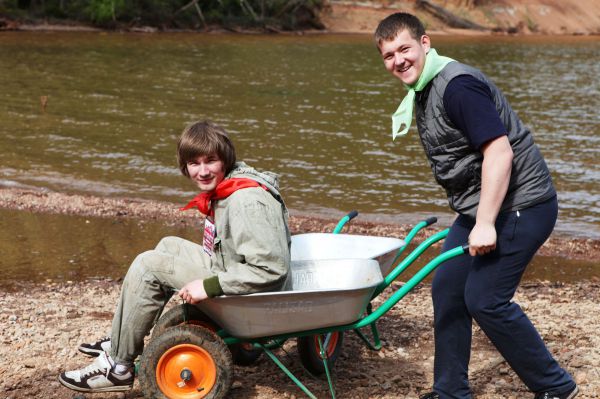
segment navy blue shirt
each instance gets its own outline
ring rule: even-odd
[[[461,75],[452,79],[448,84],[443,97],[443,104],[450,121],[460,130],[465,134],[474,148],[478,150],[487,142],[493,139],[507,134],[507,129],[501,120],[492,97],[489,87],[483,82],[470,75]]]

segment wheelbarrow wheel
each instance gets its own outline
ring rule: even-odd
[[[229,346],[234,364],[241,366],[249,366],[255,363],[262,354],[262,349],[253,348],[251,343],[239,343],[237,344],[233,344]]]
[[[214,332],[220,329],[218,325],[212,321],[209,317],[196,306],[188,304],[182,304],[174,307],[165,312],[159,319],[152,331],[152,336],[153,338],[162,334],[169,328],[175,326],[188,324],[202,326]]]
[[[139,372],[139,381],[144,397],[158,399],[186,399],[191,398],[220,399],[226,396],[231,386],[233,371],[233,366],[230,352],[222,339],[211,331],[201,326],[184,325],[167,329],[161,334],[152,338],[141,356]]]
[[[312,336],[297,337],[297,350],[301,361],[303,365],[308,371],[314,375],[320,375],[325,373],[325,367],[320,352],[317,334]],[[331,369],[340,354],[343,342],[343,332],[334,332],[326,334],[320,335],[327,360],[329,369]]]
[[[170,309],[162,315],[152,331],[152,337],[159,336],[170,327],[187,324],[192,325],[198,325],[215,332],[221,328],[196,306],[187,304],[181,304]],[[241,366],[249,366],[256,362],[262,354],[262,350],[253,348],[250,344],[241,343],[239,344],[233,344],[229,346],[232,356],[234,364]]]

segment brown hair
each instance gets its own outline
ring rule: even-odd
[[[177,159],[180,170],[184,176],[189,177],[187,169],[187,163],[195,159],[199,156],[207,156],[216,154],[220,160],[224,163],[225,174],[228,174],[233,168],[236,161],[236,155],[234,146],[224,129],[210,121],[206,120],[196,122],[189,125],[185,128],[177,144]]]
[[[403,30],[408,30],[412,38],[419,40],[422,36],[426,34],[424,26],[418,18],[411,14],[402,12],[398,12],[390,15],[381,21],[376,28],[374,36],[377,47],[379,48],[382,42],[394,40],[399,33]]]

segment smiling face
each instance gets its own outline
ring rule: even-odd
[[[220,160],[218,156],[215,154],[206,156],[204,155],[199,156],[187,162],[187,171],[190,179],[197,185],[201,192],[209,192],[215,189],[220,182],[223,181],[225,174],[225,167],[224,162]]]
[[[426,55],[430,48],[430,39],[427,35],[423,35],[418,39],[413,38],[407,29],[402,29],[393,40],[384,40],[380,42],[379,47],[386,69],[394,76],[401,80],[405,85],[412,85],[416,83],[420,76],[424,67]]]

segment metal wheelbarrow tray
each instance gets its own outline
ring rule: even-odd
[[[306,233],[292,236],[291,253],[291,261],[300,260],[350,259],[374,259],[379,262],[382,275],[386,276],[389,272],[392,266],[397,250],[405,244],[403,240],[395,238],[373,236],[342,234],[318,233]]]
[[[378,262],[370,259],[328,259],[326,260],[294,260],[291,265],[291,275],[283,291],[234,296],[222,296],[200,302],[197,306],[231,335],[242,339],[263,337],[347,324],[358,320],[364,312],[376,288],[383,280]]]

